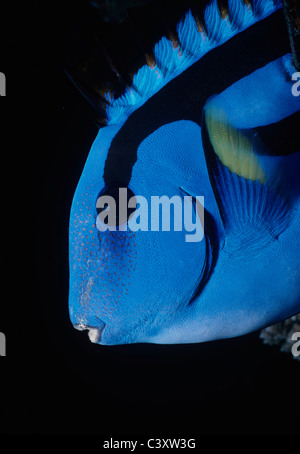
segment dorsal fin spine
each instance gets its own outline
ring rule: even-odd
[[[117,98],[110,94],[105,95],[108,104],[106,108],[107,124],[123,123],[135,111],[173,79],[179,75],[208,52],[214,48],[222,44],[235,35],[281,8],[281,2],[277,0],[252,0],[251,6],[243,0],[228,0],[228,15],[223,18],[216,0],[211,0],[204,11],[205,27],[202,26],[189,9],[177,26],[178,42],[163,36],[154,47],[154,59],[150,60],[135,73],[132,80],[132,87],[127,88],[124,94]]]

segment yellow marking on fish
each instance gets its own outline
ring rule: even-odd
[[[210,141],[220,161],[232,172],[245,179],[254,181],[258,180],[263,185],[266,180],[265,173],[259,162],[258,158],[254,152],[251,140],[241,132],[228,123],[225,111],[212,105],[208,104],[205,111],[205,119]]]

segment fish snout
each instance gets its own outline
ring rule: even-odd
[[[88,330],[88,334],[89,340],[93,343],[100,343],[103,332],[106,326],[105,322],[101,322],[101,326],[99,327],[92,326],[86,325],[82,323],[78,324],[73,324],[74,328],[80,331]]]

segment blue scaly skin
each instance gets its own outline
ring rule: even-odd
[[[155,93],[200,58],[194,37],[189,43],[190,36],[196,33],[192,17],[187,14],[187,19],[179,25],[181,40],[181,61],[173,48],[173,66],[169,74],[160,68],[142,68],[136,79],[144,77],[144,99],[134,92],[127,93],[123,99],[111,103],[108,114],[108,125],[100,130],[92,147],[74,196],[70,219],[70,289],[69,304],[71,321],[77,329],[87,329],[91,341],[105,345],[141,342],[170,343],[200,342],[244,334],[291,316],[300,311],[299,246],[299,185],[297,178],[299,167],[299,153],[276,155],[259,139],[255,128],[277,123],[299,111],[299,99],[291,94],[293,68],[288,54],[259,67],[206,98],[192,119],[183,114],[149,128],[137,145],[129,173],[127,167],[129,159],[126,153],[116,152],[118,137],[121,145],[134,140],[132,129],[127,139],[126,126],[133,120],[137,137],[141,123],[145,124],[139,107],[148,105]],[[196,243],[185,241],[186,232],[136,231],[100,232],[97,227],[96,201],[102,190],[114,184],[131,188],[134,194],[144,196],[149,202],[152,195],[205,196],[205,217],[204,240]],[[211,23],[210,45],[206,42],[205,53],[272,12],[279,7],[268,1],[265,15],[249,16],[247,11],[235,13],[243,2],[232,0],[232,27],[216,16],[216,9],[206,15],[207,24]],[[164,53],[170,44],[162,40],[157,51]],[[254,2],[258,10],[263,2]]]

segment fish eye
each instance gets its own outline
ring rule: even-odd
[[[136,209],[137,202],[135,196],[135,195],[131,189],[118,184],[119,185],[108,185],[98,194],[96,203],[97,221],[106,226],[117,227],[128,223],[130,218]]]

